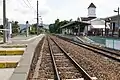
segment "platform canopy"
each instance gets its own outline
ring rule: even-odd
[[[92,25],[91,28],[98,29],[104,29],[105,28],[105,25]],[[110,28],[108,24],[106,27],[107,28],[109,29]]]
[[[63,28],[67,28],[71,26],[77,25],[81,25],[85,26],[88,25],[92,25],[88,22],[82,21],[73,21],[67,24],[64,24],[66,25],[59,27],[62,29]]]
[[[120,21],[120,16],[116,15],[112,15],[114,16],[110,16],[102,19],[109,21],[110,22],[118,22],[118,18]]]

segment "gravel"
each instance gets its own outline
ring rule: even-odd
[[[69,53],[70,53],[70,57],[71,55],[78,63],[78,65],[79,63],[81,67],[82,66],[88,73],[89,74],[93,77],[97,77],[98,79],[99,80],[119,80],[120,78],[120,63],[105,57],[99,54],[95,53],[91,51],[81,47],[65,41],[57,38],[55,37],[54,36],[55,41],[56,39],[58,43],[59,42],[60,45]]]

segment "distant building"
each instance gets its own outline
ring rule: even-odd
[[[91,18],[89,17],[93,18],[96,18],[96,7],[92,2],[88,8],[88,17]]]
[[[119,23],[119,27],[118,24],[118,18],[119,20],[120,21],[120,16],[116,15],[112,16],[111,16],[104,18],[104,20],[108,20],[109,18],[109,22],[106,23],[110,23],[110,29],[108,33],[111,35],[112,33],[112,36],[117,35],[118,35],[118,31],[120,27],[120,22]]]
[[[49,25],[47,24],[43,24],[43,28],[48,29],[49,29]]]
[[[88,8],[88,17],[81,17],[81,20],[84,21],[88,21],[93,19],[96,18],[96,6],[92,3],[91,3]]]
[[[88,17],[81,17],[81,21],[86,21],[90,23],[91,25],[85,27],[84,32],[84,34],[99,35],[101,35],[105,34],[105,20],[101,18],[97,18],[96,13],[96,6],[92,3],[91,3],[88,8]],[[107,29],[111,28],[108,26],[111,26],[107,24],[106,27]]]
[[[21,30],[25,28],[26,28],[26,24],[19,24],[20,30]]]
[[[24,33],[26,30],[26,24],[19,24],[20,29],[20,33]],[[31,29],[31,26],[29,26],[29,29]]]
[[[81,17],[77,19],[77,23],[76,21],[74,22],[73,20],[73,23],[71,22],[61,27],[61,28],[63,31],[62,32],[66,33],[71,31],[72,33],[76,32],[76,34],[81,35],[81,34],[84,35],[104,35],[105,34],[105,30],[106,30],[110,29],[110,25],[108,24],[106,24],[105,20],[101,18],[97,18],[96,13],[96,7],[92,2],[87,9],[88,9],[88,17]],[[69,27],[72,26],[71,28]]]
[[[106,26],[105,26],[105,22],[104,19],[100,18],[97,18],[93,19],[89,21],[91,25],[88,26],[88,34],[97,35],[104,35],[105,33],[105,27],[106,27],[107,30],[110,29],[110,24],[106,24]],[[89,34],[89,32],[90,32],[90,33]]]

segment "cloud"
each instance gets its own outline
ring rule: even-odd
[[[9,20],[16,20],[20,23],[24,23],[26,20],[32,21],[30,22],[33,23],[37,20],[35,19],[36,17],[36,8],[37,0],[29,0],[30,4],[26,1],[28,0],[25,0],[25,4],[23,0],[8,0],[6,3],[6,15],[8,19],[9,17]],[[46,0],[39,0],[39,8],[40,6],[39,10],[41,15],[43,16],[47,14],[50,10],[48,6],[46,4]],[[0,11],[2,14],[2,5],[0,8],[1,11]],[[0,15],[0,18],[2,18],[2,15]],[[30,7],[27,6],[28,4],[29,6]]]
[[[50,1],[52,0],[47,0],[47,4],[48,4],[52,11],[53,12],[48,13],[50,14],[45,17],[43,18],[48,19],[50,19],[45,21],[48,22],[49,20],[50,24],[52,21],[53,23],[55,19],[59,18],[61,20],[66,20],[64,19],[68,20],[72,18],[74,20],[76,20],[78,16],[79,17],[84,17],[88,15],[88,11],[87,9],[91,2],[92,2],[96,5],[97,9],[96,7],[96,13],[97,17],[105,17],[117,14],[112,11],[115,9],[117,9],[118,6],[120,6],[120,0],[62,0],[58,1],[54,0]]]
[[[44,7],[40,7],[39,10],[40,15],[43,16],[47,15],[51,10],[49,7],[45,6]]]
[[[88,10],[87,9],[91,2],[93,2],[96,6],[97,7],[96,10],[97,17],[105,17],[113,15],[115,15],[118,13],[114,13],[113,10],[117,9],[118,6],[120,6],[120,0],[38,0],[39,2],[39,14],[42,16],[44,23],[53,23],[55,19],[59,18],[61,20],[70,20],[71,18],[76,21],[77,17],[82,17],[80,16],[84,17],[87,16],[88,12]],[[20,22],[18,23],[25,23],[26,20],[28,20],[32,23],[35,23],[36,21],[36,11],[35,13],[36,9],[37,0],[29,0],[30,3],[30,4],[27,1],[27,0],[24,1],[30,6],[31,3],[31,5],[33,8],[28,7],[24,2],[23,0],[5,0],[7,1],[6,5],[7,7],[6,12],[7,18],[9,18],[11,20],[16,20]],[[2,6],[1,2],[4,0],[0,0],[0,20],[2,17]]]

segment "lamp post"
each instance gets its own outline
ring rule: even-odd
[[[106,35],[106,25],[107,27],[106,23],[106,19],[105,22],[105,37]]]
[[[107,23],[109,22],[110,24],[111,18],[107,18],[106,20],[105,18],[105,36],[108,36],[108,32],[109,32],[107,28]]]
[[[119,28],[118,33],[118,37],[120,37],[120,31],[119,20],[119,8],[118,6],[118,10],[115,10],[113,11],[118,13],[118,30]]]

